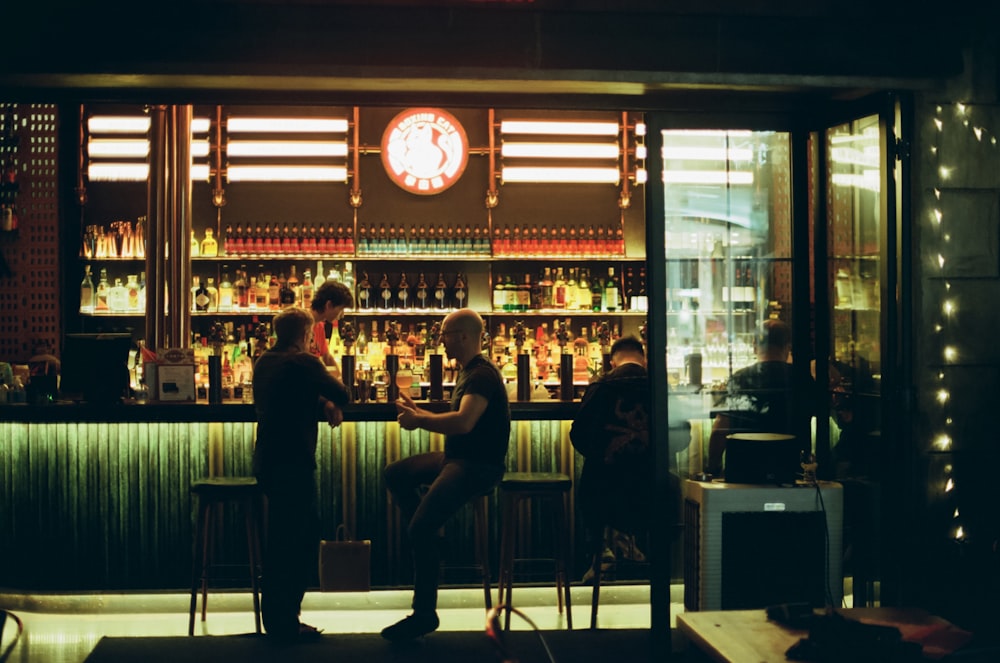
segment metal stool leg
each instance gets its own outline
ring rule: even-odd
[[[506,494],[502,499],[503,521],[500,566],[500,576],[498,598],[506,607],[504,629],[508,631],[510,624],[511,607],[512,595],[514,543],[515,533],[517,525],[515,521],[518,500],[514,495]]]
[[[567,507],[566,503],[567,493],[561,493],[555,497],[556,507],[554,515],[558,524],[554,528],[557,539],[556,546],[557,550],[556,571],[556,583],[560,607],[565,602],[568,629],[572,631],[572,611],[570,585],[567,571],[569,564],[570,553],[569,534],[567,519]]]
[[[492,607],[492,592],[489,562],[487,514],[488,497],[484,496],[474,501],[473,505],[474,511],[474,524],[476,543],[476,550],[484,591],[485,607],[488,612]]]
[[[591,571],[594,584],[592,593],[590,629],[597,629],[597,618],[599,601],[600,587],[602,576],[602,565],[603,549],[607,544],[610,528],[604,528],[602,534],[597,543],[592,559]]]
[[[261,634],[261,621],[260,600],[257,573],[257,562],[256,555],[258,544],[257,516],[255,499],[251,497],[244,500],[245,522],[247,539],[248,561],[251,583],[251,588],[253,601],[256,633]]]
[[[199,591],[199,584],[203,582],[204,556],[204,535],[206,524],[206,506],[199,503],[196,529],[193,543],[192,558],[192,579],[189,616],[189,635],[194,636],[195,613],[197,609],[197,599]]]

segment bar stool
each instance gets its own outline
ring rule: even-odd
[[[572,486],[572,479],[567,474],[543,472],[507,472],[499,485],[503,521],[502,525],[498,600],[506,606],[505,629],[509,629],[512,603],[513,571],[515,560],[515,542],[520,528],[519,513],[521,504],[537,498],[551,508],[555,548],[555,571],[558,606],[561,615],[565,603],[568,629],[572,629],[571,595],[567,574],[569,558],[567,499]]]
[[[473,567],[479,573],[483,587],[485,608],[488,612],[492,607],[492,581],[490,569],[489,549],[488,509],[490,493],[474,498],[467,503],[472,507],[473,519],[473,541],[475,560]],[[446,565],[450,568],[462,568],[469,569],[469,566],[453,565]]]
[[[216,563],[214,559],[216,536],[216,518],[221,516],[226,504],[236,504],[243,510],[247,541],[248,561],[253,599],[256,633],[261,633],[261,615],[259,585],[260,535],[260,503],[262,494],[255,477],[212,477],[194,481],[189,491],[196,497],[198,514],[192,561],[192,581],[189,620],[189,635],[194,635],[194,625],[199,587],[202,596],[201,621],[206,621],[208,580],[213,569],[225,565]]]

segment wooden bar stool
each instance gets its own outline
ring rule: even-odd
[[[512,603],[513,571],[515,563],[515,545],[520,527],[519,514],[521,504],[536,499],[549,506],[553,522],[553,532],[555,547],[555,573],[558,607],[561,614],[565,603],[568,629],[572,629],[571,596],[567,573],[570,556],[568,535],[569,531],[567,499],[572,486],[572,479],[567,474],[542,472],[507,472],[499,485],[502,514],[502,525],[498,600],[506,606],[505,629],[509,629]]]
[[[189,635],[194,635],[194,625],[199,589],[202,596],[201,621],[206,621],[208,581],[213,569],[226,565],[217,563],[214,558],[217,528],[216,517],[221,516],[226,504],[236,504],[243,510],[247,543],[248,561],[253,599],[256,633],[261,633],[261,617],[259,584],[260,552],[260,505],[262,494],[255,477],[213,477],[198,480],[192,483],[190,491],[197,501],[198,513],[192,560],[192,581],[189,620]]]

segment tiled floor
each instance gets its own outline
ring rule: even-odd
[[[189,597],[187,593],[122,594],[0,594],[0,606],[15,612],[22,620],[26,630],[8,660],[14,662],[81,663],[103,636],[182,636],[187,634]],[[330,633],[372,633],[408,614],[411,591],[380,590],[364,593],[308,593],[305,599],[302,620]],[[602,585],[599,616],[600,628],[648,628],[650,623],[649,584]],[[207,622],[196,621],[195,634],[223,635],[253,632],[252,598],[248,592],[210,592]],[[450,631],[481,630],[485,626],[482,589],[442,589],[439,600],[440,629]],[[516,587],[513,603],[542,629],[565,628],[565,616],[557,613],[555,587]],[[589,626],[591,588],[580,586],[572,589],[574,628]],[[683,611],[681,589],[678,585],[672,593],[671,617]],[[513,615],[511,629],[530,629],[527,623]],[[3,648],[8,644],[13,623],[4,629]]]

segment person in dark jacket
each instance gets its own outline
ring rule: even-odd
[[[277,341],[256,362],[253,375],[253,393],[258,425],[253,461],[254,473],[267,499],[267,527],[262,574],[262,617],[267,636],[279,641],[293,641],[318,637],[318,630],[299,621],[302,600],[307,586],[318,566],[319,524],[315,457],[319,417],[323,416],[331,426],[338,426],[344,418],[341,409],[350,399],[345,386],[330,374],[319,358],[307,352],[315,318],[308,310],[290,307],[276,315],[272,322]]]
[[[577,491],[577,502],[586,530],[588,541],[594,545],[601,539],[606,526],[618,531],[616,537],[623,539],[621,532],[633,534],[645,527],[649,517],[654,481],[652,453],[649,440],[650,394],[643,345],[636,337],[621,337],[611,346],[610,355],[612,370],[587,388],[570,431],[570,439],[574,448],[585,458]],[[639,552],[633,550],[629,552],[638,560]]]

